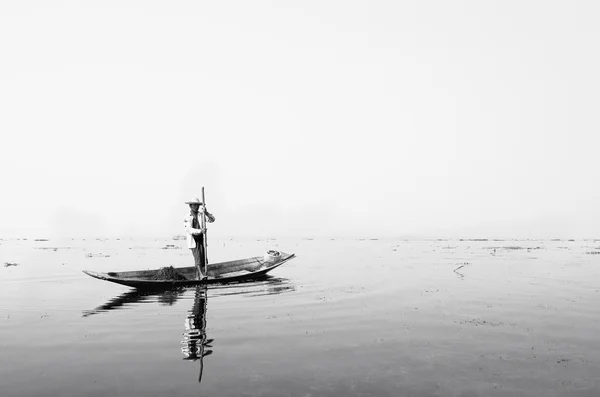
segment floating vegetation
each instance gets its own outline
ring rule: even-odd
[[[107,258],[111,256],[107,254],[97,253],[99,254],[88,253],[87,255],[86,253],[86,258],[98,257],[102,257]]]
[[[4,267],[18,266],[18,264],[17,263],[5,262],[5,266]]]
[[[543,248],[539,246],[534,247],[530,247],[512,246],[501,246],[495,247],[491,246],[489,247],[484,247],[484,249],[497,250],[501,249],[510,250],[521,250],[525,249],[530,250],[535,250]]]
[[[478,326],[487,326],[496,327],[501,326],[505,324],[504,322],[495,322],[484,320],[478,318],[476,319],[465,320],[458,322],[458,324],[464,325],[468,324]],[[514,325],[509,323],[508,325]]]
[[[187,280],[187,278],[181,274],[175,269],[171,266],[167,267],[164,267],[159,269],[152,277],[153,280]]]

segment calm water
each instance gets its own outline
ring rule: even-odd
[[[111,271],[192,265],[192,258],[181,240],[0,240],[0,261],[19,265],[0,268],[0,397],[21,396],[467,396],[600,396],[600,253],[600,241],[444,241],[368,240],[212,240],[208,249],[211,262],[257,256],[272,248],[295,253],[299,257],[274,271],[270,279],[245,284],[187,289],[148,294],[88,277],[81,270]]]

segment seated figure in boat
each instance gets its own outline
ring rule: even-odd
[[[205,272],[206,255],[203,242],[205,230],[202,227],[201,217],[204,215],[207,222],[211,223],[215,221],[215,217],[207,211],[204,205],[197,197],[185,203],[190,206],[190,213],[184,220],[184,224],[187,234],[187,240],[188,248],[191,249],[194,259],[195,266],[198,270],[198,279],[207,279]]]

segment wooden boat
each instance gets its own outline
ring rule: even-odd
[[[264,257],[256,257],[219,263],[209,264],[207,271],[208,278],[204,280],[196,280],[196,270],[195,266],[175,268],[175,270],[186,278],[185,280],[154,280],[153,278],[160,269],[119,272],[111,272],[105,273],[83,270],[84,273],[95,278],[120,284],[136,288],[167,288],[171,287],[221,283],[236,282],[264,277],[267,273],[294,258],[296,254],[287,254],[281,252],[277,259],[273,261],[266,261]]]

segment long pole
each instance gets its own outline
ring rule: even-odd
[[[204,187],[202,187],[202,202],[203,210],[201,220],[201,224],[203,231],[203,242],[202,240],[204,256],[203,260],[204,274],[206,276],[208,276],[207,271],[208,258],[207,257],[207,238],[206,221],[206,217],[205,213],[206,209],[205,198]]]

